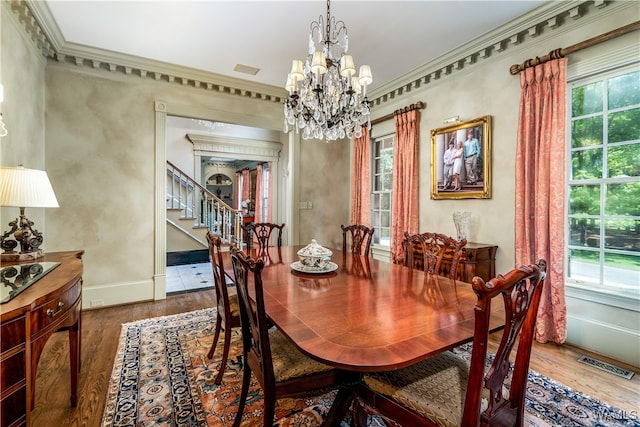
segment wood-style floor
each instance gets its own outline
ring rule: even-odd
[[[122,323],[148,318],[185,312],[214,306],[213,290],[205,290],[166,297],[165,301],[149,302],[85,311],[82,320],[82,365],[79,377],[78,406],[72,409],[69,404],[69,352],[66,332],[56,333],[47,343],[39,364],[36,384],[35,407],[32,413],[32,425],[36,427],[99,426],[104,408],[106,394]],[[636,372],[640,370],[566,345],[544,344],[534,343],[531,364],[531,368],[593,398],[599,399],[628,412],[637,411],[640,400],[640,375],[636,374],[630,381],[608,373],[577,362],[579,355],[586,354]]]

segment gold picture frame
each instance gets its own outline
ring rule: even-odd
[[[446,199],[491,198],[491,116],[487,115],[473,120],[458,123],[431,131],[431,199]],[[446,152],[453,141],[453,151]]]

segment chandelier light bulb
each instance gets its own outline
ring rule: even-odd
[[[356,71],[353,59],[351,55],[345,55],[341,57],[340,64],[341,71],[340,72],[341,76],[349,78],[355,75]]]
[[[311,71],[315,74],[324,74],[327,72],[326,59],[324,52],[320,51],[315,51],[313,57],[311,67]]]

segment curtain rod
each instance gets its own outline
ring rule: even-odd
[[[590,47],[600,43],[620,36],[632,31],[640,29],[640,20],[627,25],[600,35],[565,48],[559,48],[552,51],[547,55],[526,60],[521,64],[515,64],[510,67],[510,75],[518,75],[522,70],[556,59],[564,57],[569,54],[573,53],[582,49]]]
[[[424,109],[426,106],[425,102],[420,101],[416,103],[403,108],[394,111],[394,112],[378,118],[371,121],[371,126],[393,118],[395,115],[414,110]]]

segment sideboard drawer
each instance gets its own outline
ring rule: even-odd
[[[80,284],[81,280],[78,280],[72,287],[65,292],[55,296],[34,310],[31,317],[31,329],[33,334],[37,334],[49,325],[53,323],[65,313],[73,307],[78,300],[81,291]]]
[[[2,324],[0,330],[0,334],[2,338],[0,341],[0,353],[4,353],[9,350],[17,346],[25,343],[26,338],[24,334],[26,320],[24,314],[22,316]]]
[[[26,384],[25,378],[26,377],[25,351],[22,350],[9,357],[3,359],[0,363],[0,385],[2,390],[7,390],[22,382]]]

